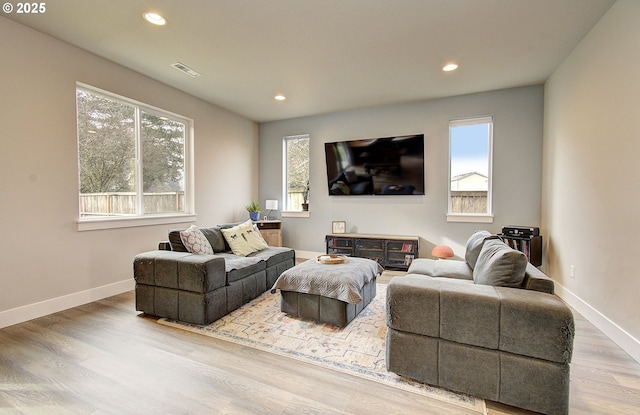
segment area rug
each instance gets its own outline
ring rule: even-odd
[[[386,284],[377,284],[377,295],[367,307],[345,328],[308,321],[286,315],[280,311],[280,295],[267,292],[249,303],[209,325],[203,326],[163,319],[157,320],[161,324],[224,340],[317,365],[380,383],[476,411],[481,414],[486,414],[485,402],[481,399],[471,396],[452,392],[399,376],[386,370],[385,355],[385,338],[386,334],[385,307]]]

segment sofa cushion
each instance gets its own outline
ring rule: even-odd
[[[569,363],[572,357],[575,329],[574,321],[572,312],[558,296],[529,290],[512,289],[497,287],[495,289],[501,299],[500,322],[500,350],[513,354],[560,363]]]
[[[457,343],[497,350],[499,345],[500,333],[500,315],[501,307],[500,300],[495,287],[485,285],[459,284],[449,282],[441,284],[440,289],[440,337]],[[468,300],[473,297],[473,301]]]
[[[259,258],[240,256],[229,253],[223,253],[218,255],[221,256],[225,259],[225,268],[227,275],[227,283],[232,283],[240,280],[248,276],[256,273],[266,268],[266,263]]]
[[[214,253],[210,243],[200,229],[194,225],[192,225],[187,229],[180,232],[180,237],[182,242],[188,251],[195,254],[207,254],[211,255]]]
[[[392,278],[387,287],[386,299],[387,319],[387,326],[392,329],[435,338],[439,337],[440,331],[440,288],[443,283],[417,274],[410,274]]]
[[[473,279],[476,284],[510,287],[520,287],[522,284],[527,264],[527,259],[524,253],[513,249],[509,247],[501,241],[497,239],[495,240],[486,240],[483,245],[477,260],[476,265],[473,271]]]
[[[473,269],[475,268],[477,260],[483,245],[486,239],[491,238],[497,238],[497,236],[493,236],[490,232],[484,230],[480,230],[473,233],[469,238],[466,245],[465,259],[469,266]]]
[[[258,258],[266,262],[266,267],[271,267],[283,262],[287,260],[295,260],[295,252],[293,249],[285,247],[273,247],[269,246],[268,248],[255,252],[249,255],[251,257]]]
[[[242,256],[246,256],[257,251],[268,248],[268,244],[263,239],[259,231],[252,221],[249,220],[241,224],[227,229],[221,229],[225,239],[229,245],[234,254]]]
[[[472,280],[472,273],[473,271],[465,261],[455,260],[438,260],[423,258],[419,258],[413,260],[407,272],[410,274],[420,274],[436,278],[446,278],[468,280]]]

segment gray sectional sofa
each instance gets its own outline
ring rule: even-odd
[[[180,230],[169,231],[169,242],[160,242],[158,250],[138,254],[134,259],[133,266],[134,270],[136,310],[152,315],[202,325],[210,323],[238,308],[271,288],[281,273],[295,264],[295,250],[283,247],[268,247],[245,256],[237,255],[232,252],[221,231],[235,224],[228,224],[200,229],[213,249],[214,254],[197,254],[188,252],[180,237]]]
[[[429,384],[546,414],[568,414],[570,363],[573,349],[574,323],[572,312],[554,293],[553,281],[526,261],[520,253],[510,248],[488,232],[480,231],[468,239],[465,261],[420,259],[414,260],[406,275],[392,279],[387,289],[387,343],[386,358],[388,370]]]

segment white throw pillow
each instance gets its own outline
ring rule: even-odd
[[[249,220],[241,224],[228,229],[220,229],[234,254],[242,256],[246,256],[257,251],[268,248],[268,245],[262,237],[259,231],[252,221]]]
[[[189,252],[196,254],[212,254],[214,253],[210,243],[200,229],[198,229],[195,225],[191,225],[188,229],[180,232],[180,237],[182,242]]]

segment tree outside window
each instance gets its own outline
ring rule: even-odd
[[[146,214],[183,213],[187,211],[185,199],[185,150],[189,121],[161,111],[145,107],[83,87],[76,87],[79,169],[80,217],[121,216],[137,216]]]

